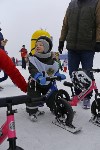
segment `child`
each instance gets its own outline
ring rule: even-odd
[[[34,56],[30,56],[29,59],[29,72],[30,74],[28,86],[28,92],[27,92],[29,96],[34,98],[37,97],[41,97],[42,94],[45,95],[51,86],[51,82],[50,81],[46,81],[46,77],[51,76],[60,76],[62,80],[66,78],[65,75],[59,73],[58,70],[58,64],[57,62],[53,60],[51,52],[50,52],[52,48],[52,43],[51,39],[45,36],[40,36],[42,37],[39,37],[36,43],[35,49],[35,53],[36,52]],[[32,103],[27,103],[26,106],[26,110],[29,114],[31,120],[33,121],[37,121],[37,116],[42,114],[45,112],[40,112],[38,109],[39,104],[40,105],[43,105],[43,103],[41,104],[37,102],[38,103],[34,103],[34,102]],[[43,76],[43,72],[45,72],[45,77]]]

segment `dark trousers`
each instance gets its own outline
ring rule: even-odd
[[[79,66],[81,62],[82,69],[86,70],[91,69],[92,69],[93,65],[93,61],[95,52],[91,51],[83,51],[79,52],[75,51],[68,51],[68,64],[69,74],[71,78],[71,76],[73,71],[77,71],[79,67]],[[75,89],[76,96],[77,95],[81,92],[79,89]],[[92,95],[92,93],[87,96],[88,97],[90,98]],[[90,74],[89,76],[91,76]]]
[[[22,68],[26,69],[26,62],[24,57],[22,57]]]

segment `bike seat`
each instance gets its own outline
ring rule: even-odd
[[[63,84],[64,86],[73,87],[73,83],[71,83],[66,81],[65,80]]]

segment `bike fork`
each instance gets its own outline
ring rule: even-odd
[[[8,134],[9,148],[6,150],[24,150],[20,147],[16,146],[16,138],[17,140],[16,135],[15,124],[14,113],[18,112],[16,110],[12,110],[12,105],[10,102],[7,106],[7,118],[8,130]]]

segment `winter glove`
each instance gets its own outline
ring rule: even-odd
[[[42,85],[45,85],[46,81],[46,78],[44,77],[43,76],[41,73],[37,73],[34,77],[35,80]]]
[[[59,41],[59,43],[58,50],[61,55],[63,50],[64,45],[64,41]]]
[[[59,77],[59,80],[63,80],[67,78],[66,77],[64,74],[60,74],[58,71],[56,74],[55,72],[55,76]]]
[[[100,42],[96,42],[95,48],[95,52],[100,52]]]
[[[42,76],[41,75],[38,79],[38,81],[41,85],[45,85],[46,81],[46,78]]]

